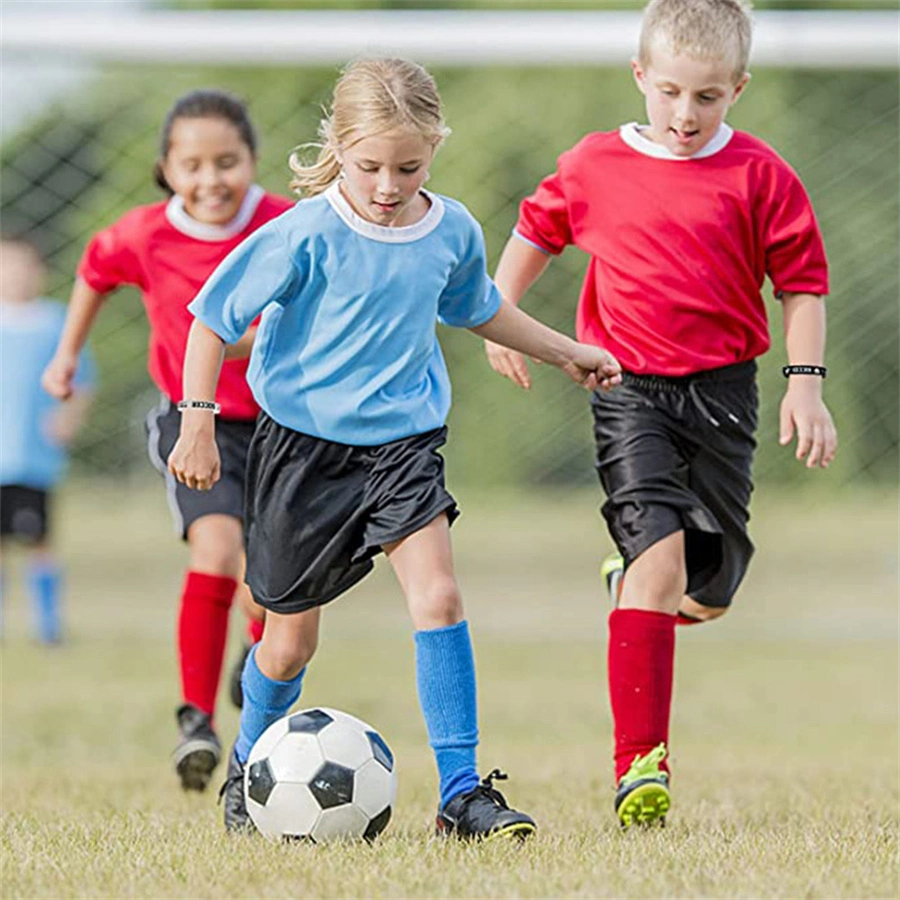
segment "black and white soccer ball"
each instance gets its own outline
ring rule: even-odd
[[[275,838],[307,838],[317,842],[340,838],[374,839],[388,824],[396,794],[397,776],[393,754],[380,734],[368,724],[344,712],[327,708],[313,708],[288,715],[270,725],[253,746],[246,765],[244,787],[248,813],[261,834]]]

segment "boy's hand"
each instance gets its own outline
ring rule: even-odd
[[[78,357],[56,354],[46,368],[42,376],[42,386],[49,395],[60,400],[65,400],[73,395],[73,384],[78,365]]]
[[[568,376],[591,392],[596,389],[608,391],[622,382],[621,365],[611,354],[597,346],[573,342],[573,349],[571,360],[560,367]]]
[[[181,434],[168,460],[168,468],[178,481],[192,489],[201,490],[210,490],[220,477],[220,456],[214,437],[214,433],[210,428],[208,432],[196,435]],[[212,417],[204,411],[198,411],[202,414]]]
[[[791,442],[796,427],[797,439],[796,459],[801,460],[806,459],[807,468],[821,467],[826,468],[834,459],[837,447],[837,433],[831,416],[821,397],[821,379],[817,376],[791,376],[788,389],[780,405],[780,433],[779,442],[783,446]]]
[[[524,389],[530,389],[531,384],[529,368],[524,355],[493,342],[485,340],[485,348],[489,363],[496,373],[509,379]]]

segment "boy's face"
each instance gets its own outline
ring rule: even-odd
[[[638,87],[645,96],[647,113],[650,125],[646,135],[678,156],[691,156],[703,148],[716,133],[728,110],[740,95],[749,78],[748,73],[735,83],[733,64],[728,60],[703,60],[672,52],[664,41],[653,45],[650,62],[644,67],[639,60],[632,60],[632,67]]]

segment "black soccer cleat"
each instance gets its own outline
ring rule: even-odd
[[[211,725],[210,716],[192,704],[183,704],[176,712],[180,736],[179,741],[173,753],[173,761],[183,789],[202,792],[206,789],[213,771],[219,763],[221,755],[221,744]]]
[[[229,696],[232,703],[237,709],[241,709],[243,704],[242,675],[245,664],[252,645],[245,644],[241,652],[235,662],[230,674],[229,681]]]
[[[244,781],[245,767],[238,759],[233,748],[229,756],[227,775],[226,780],[219,791],[219,802],[224,804],[224,822],[227,833],[251,833],[256,831],[247,809],[244,788]]]
[[[506,780],[508,776],[495,768],[473,789],[453,797],[438,813],[436,822],[437,834],[443,836],[454,836],[461,840],[490,840],[503,837],[514,837],[524,840],[536,830],[536,825],[530,816],[509,807],[503,795],[493,787],[493,780]]]

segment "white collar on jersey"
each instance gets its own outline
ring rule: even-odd
[[[440,197],[421,188],[422,192],[430,202],[430,207],[423,217],[412,225],[396,227],[383,226],[369,221],[356,213],[340,191],[339,182],[337,181],[324,191],[325,198],[344,223],[354,231],[367,238],[387,243],[407,243],[420,239],[434,230],[443,218],[445,207]]]
[[[170,224],[184,234],[198,240],[212,242],[228,240],[241,233],[250,223],[265,192],[259,185],[252,185],[248,190],[235,217],[227,223],[220,225],[209,224],[200,222],[191,217],[184,208],[184,199],[177,195],[172,196],[166,207],[166,216]]]
[[[645,155],[660,159],[675,161],[695,160],[711,156],[720,151],[727,145],[734,133],[732,128],[723,122],[711,140],[696,153],[688,156],[678,156],[662,145],[651,140],[642,133],[646,126],[642,126],[635,122],[631,122],[620,126],[619,132],[623,141],[633,149]]]

